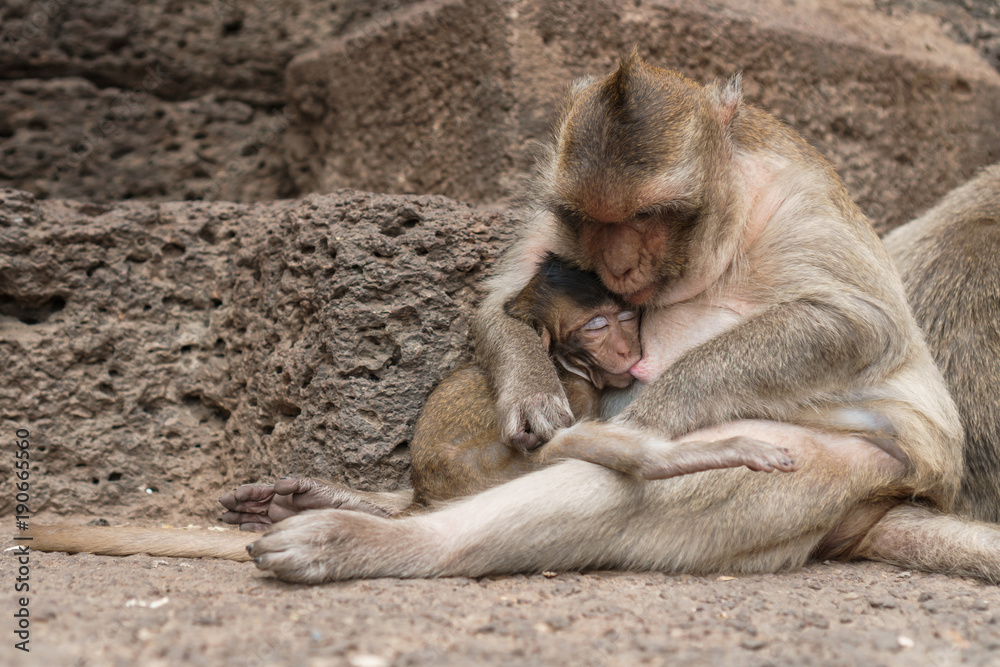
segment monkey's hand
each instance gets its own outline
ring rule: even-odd
[[[560,386],[558,394],[541,392],[497,399],[497,411],[502,439],[518,450],[525,452],[536,449],[552,438],[556,431],[572,424],[573,416],[567,399]]]
[[[273,485],[243,485],[221,497],[220,502],[228,511],[221,515],[222,522],[240,526],[241,531],[264,532],[274,523],[308,510],[335,508],[358,511],[387,517],[390,513],[368,501],[346,486],[306,477],[288,477],[279,480]]]
[[[511,316],[507,311],[506,304],[524,289],[541,255],[530,239],[521,239],[505,255],[501,269],[489,293],[480,306],[471,324],[471,331],[475,340],[475,357],[496,397],[497,424],[502,442],[522,452],[534,450],[549,440],[559,428],[569,426],[573,421],[573,415],[564,390],[549,355],[549,350],[537,331],[526,322]]]

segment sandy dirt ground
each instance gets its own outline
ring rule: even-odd
[[[598,572],[474,579],[408,580],[382,579],[312,587],[286,584],[257,572],[251,564],[220,561],[32,553],[30,569],[30,654],[13,649],[12,615],[16,609],[13,558],[3,558],[0,609],[5,620],[0,665],[284,665],[374,667],[393,665],[633,665],[640,664],[765,666],[770,665],[1000,665],[1000,587],[968,579],[906,571],[875,563],[818,563],[792,573],[729,578]]]

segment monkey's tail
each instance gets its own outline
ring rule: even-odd
[[[105,555],[123,556],[138,554],[185,558],[217,558],[238,561],[249,561],[250,557],[245,547],[261,535],[254,533],[199,531],[162,528],[75,526],[71,525],[32,525],[26,535],[33,539],[19,543],[40,551],[62,551],[72,553],[82,552]]]
[[[857,557],[886,562],[912,569],[977,577],[993,583],[1000,583],[1000,526],[941,513],[917,504],[906,503],[891,510],[871,528],[854,553]]]

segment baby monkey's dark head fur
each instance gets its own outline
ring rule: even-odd
[[[641,356],[638,334],[638,315],[635,309],[607,289],[595,273],[582,270],[549,253],[529,283],[506,307],[508,314],[528,323],[538,331],[550,353],[566,370],[585,377],[599,390],[606,386],[625,387],[632,379],[628,372]]]

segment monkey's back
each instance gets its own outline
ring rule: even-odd
[[[980,520],[1000,522],[1000,165],[993,166],[965,186],[953,192],[932,211],[888,235],[885,241],[900,271],[913,311],[958,407],[965,432],[965,473],[960,493],[960,510]]]
[[[522,454],[502,443],[496,421],[495,401],[483,372],[479,366],[471,364],[457,370],[443,380],[431,393],[417,421],[411,447],[412,459],[411,478],[414,490],[414,500],[423,504],[466,496],[507,481],[534,468],[533,464]]]

